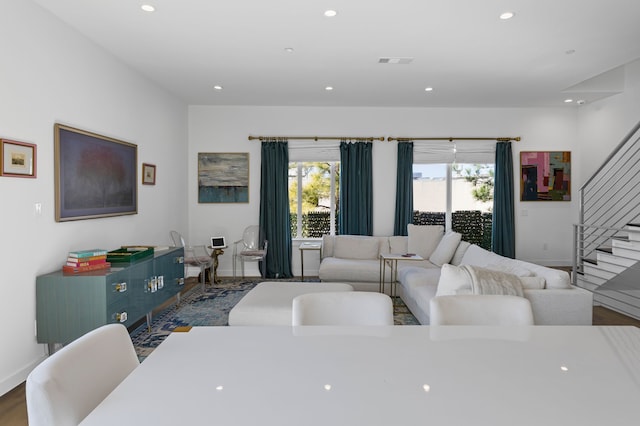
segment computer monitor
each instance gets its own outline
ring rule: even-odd
[[[215,249],[219,248],[223,248],[227,247],[224,236],[214,236],[216,237],[211,237],[211,248]]]

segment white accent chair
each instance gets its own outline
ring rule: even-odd
[[[387,326],[394,325],[392,298],[384,294],[373,292],[351,292],[329,292],[304,294],[294,298],[292,306],[292,326],[315,325],[356,325]]]
[[[245,261],[251,261],[256,262],[265,261],[266,259],[268,247],[268,241],[264,238],[264,234],[258,225],[253,225],[248,227],[244,230],[242,239],[234,242],[233,257],[233,277],[236,278],[237,260],[240,260],[241,266],[242,278],[245,278],[245,270],[244,266]],[[266,265],[263,265],[261,274],[262,278],[266,278]]]
[[[47,358],[30,373],[26,381],[26,397],[29,426],[76,426],[128,376],[139,364],[135,349],[125,326],[121,324],[109,324],[89,332],[69,344]]]
[[[184,247],[185,278],[197,275],[190,270],[190,268],[196,269],[201,282],[204,288],[206,281],[206,271],[213,266],[213,259],[210,253],[204,245],[192,246],[187,246],[182,235],[176,231],[170,231],[170,236],[175,247]]]
[[[494,326],[519,325],[534,325],[532,309],[529,300],[523,297],[504,295],[448,295],[435,297],[430,300],[430,325],[490,325]]]

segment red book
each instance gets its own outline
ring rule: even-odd
[[[111,263],[107,262],[103,262],[98,264],[85,266],[72,266],[64,265],[62,269],[63,273],[70,274],[74,274],[99,270],[106,269],[110,268]]]

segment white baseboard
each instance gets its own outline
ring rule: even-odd
[[[35,361],[12,375],[5,378],[0,382],[0,397],[13,389],[20,384],[25,381],[30,372],[46,358],[43,354],[43,357]]]

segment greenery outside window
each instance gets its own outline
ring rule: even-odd
[[[336,221],[338,209],[339,191],[339,182],[340,162],[289,162],[289,197],[291,217],[292,238],[319,238],[326,234],[331,235],[336,235]]]
[[[413,164],[413,183],[414,224],[442,224],[447,231],[453,230],[462,234],[464,240],[489,248],[491,243],[491,218],[493,206],[494,164]]]

